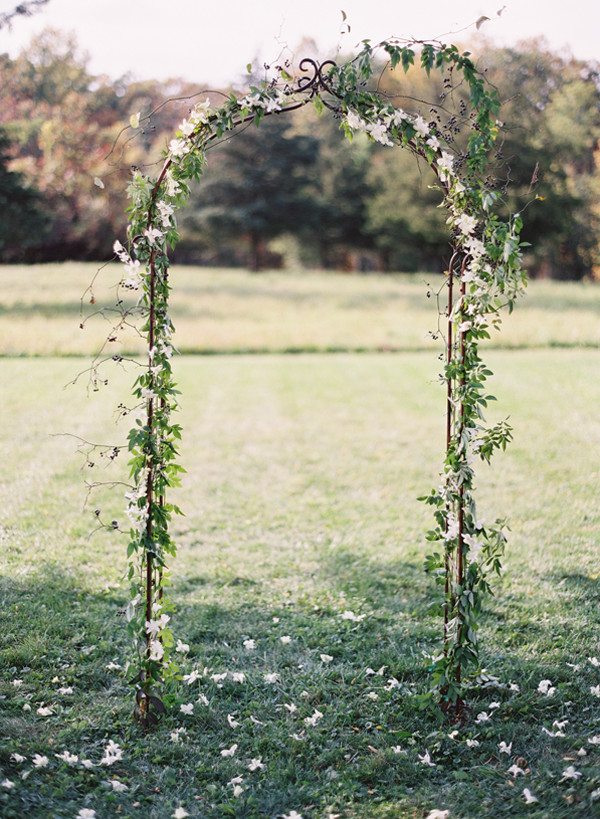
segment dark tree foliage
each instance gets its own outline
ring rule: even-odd
[[[0,212],[3,216],[0,220],[0,262],[14,262],[22,260],[26,255],[27,249],[38,243],[44,235],[49,223],[41,211],[42,201],[40,195],[26,185],[22,174],[10,171],[8,167],[10,142],[4,131],[0,129]]]
[[[188,230],[209,231],[216,237],[229,238],[241,236],[248,242],[248,268],[256,270],[263,268],[266,255],[266,242],[285,233],[312,232],[319,233],[319,207],[311,180],[315,171],[318,146],[316,139],[310,136],[292,133],[292,119],[273,117],[259,130],[251,126],[233,136],[211,153],[209,166],[192,202]]]

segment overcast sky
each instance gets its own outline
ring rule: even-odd
[[[313,37],[322,56],[332,56],[339,47],[346,54],[354,51],[358,42],[366,38],[376,41],[393,36],[426,39],[443,35],[445,41],[460,43],[483,34],[497,44],[513,44],[526,37],[545,36],[553,49],[569,48],[577,58],[600,60],[600,0],[466,0],[326,0],[147,0],[52,0],[31,18],[15,18],[11,31],[0,30],[0,51],[15,56],[37,32],[48,26],[74,32],[82,50],[89,54],[91,72],[117,77],[130,72],[139,79],[181,77],[196,82],[219,86],[242,77],[245,65],[258,55],[262,61],[277,62],[286,45],[292,53],[304,37]],[[7,11],[17,6],[17,0],[0,0],[0,11]],[[476,35],[474,24],[482,15],[492,18]],[[347,14],[347,23],[343,25],[341,9]],[[341,33],[348,23],[351,32]],[[504,6],[501,16],[496,14]]]

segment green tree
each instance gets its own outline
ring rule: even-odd
[[[189,241],[209,232],[217,239],[243,238],[247,246],[248,268],[258,271],[265,265],[268,241],[285,233],[297,234],[318,227],[318,203],[309,180],[315,167],[318,144],[312,136],[293,134],[291,118],[271,117],[259,130],[251,126],[225,142],[210,154],[209,166],[191,202],[190,208],[183,221],[183,235]]]
[[[40,210],[41,198],[37,192],[27,186],[21,174],[8,170],[10,140],[0,128],[0,211],[2,215],[0,222],[0,261],[5,263],[19,261],[26,255],[26,249],[39,242],[47,227],[47,221]]]
[[[481,62],[487,66],[488,79],[496,85],[503,100],[501,115],[506,124],[504,141],[499,158],[503,164],[500,174],[510,185],[510,207],[515,210],[526,209],[522,239],[531,243],[528,265],[532,271],[558,278],[579,278],[590,273],[597,258],[600,241],[600,226],[594,212],[597,193],[597,169],[594,157],[600,131],[600,97],[597,72],[579,61],[551,53],[543,42],[533,41],[517,49],[490,50],[481,55]]]

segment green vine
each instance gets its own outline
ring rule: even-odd
[[[474,495],[475,460],[490,461],[495,450],[505,447],[512,435],[506,421],[488,428],[483,413],[491,397],[484,386],[491,373],[479,357],[479,345],[500,322],[502,308],[511,308],[526,283],[520,267],[519,214],[502,219],[494,209],[501,201],[500,194],[483,177],[500,128],[496,120],[500,103],[467,54],[441,44],[388,42],[373,46],[367,41],[359,55],[344,65],[303,61],[314,73],[294,81],[283,68],[273,81],[252,87],[244,97],[231,96],[219,109],[211,109],[208,100],[196,106],[181,124],[164,155],[164,165],[154,181],[135,170],[129,190],[131,200],[128,249],[115,242],[115,251],[125,268],[124,286],[141,291],[140,302],[146,320],[143,328],[148,344],[148,362],[134,386],[134,394],[144,405],[144,415],[129,433],[133,488],[127,495],[131,525],[128,552],[132,599],[127,613],[134,644],[132,680],[137,686],[137,717],[147,726],[164,707],[156,694],[159,681],[178,672],[172,656],[173,637],[169,625],[171,606],[164,593],[169,580],[168,563],[177,550],[168,530],[172,515],[181,511],[167,500],[167,491],[179,484],[181,468],[177,463],[177,446],[182,430],[172,419],[178,405],[171,367],[173,326],[169,317],[168,248],[178,242],[175,214],[188,200],[190,181],[199,179],[205,166],[207,145],[245,122],[259,125],[266,116],[294,110],[310,102],[333,113],[348,138],[359,132],[386,146],[399,145],[425,160],[435,173],[448,215],[452,254],[447,273],[448,299],[444,380],[447,388],[447,448],[440,486],[423,499],[433,507],[435,525],[427,538],[439,548],[426,558],[426,568],[440,586],[438,609],[444,621],[442,651],[432,662],[432,691],[446,710],[462,711],[468,676],[478,669],[477,627],[483,599],[490,590],[490,574],[500,571],[505,538],[502,520],[489,527],[477,519]],[[460,125],[454,115],[443,121],[437,108],[431,121],[398,108],[383,94],[370,90],[376,66],[380,71],[382,54],[392,70],[399,66],[406,72],[418,61],[425,72],[440,71],[448,88],[457,73],[468,90],[468,103],[462,103]],[[458,148],[456,134],[467,125],[469,138]]]

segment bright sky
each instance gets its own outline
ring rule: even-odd
[[[543,35],[554,49],[569,48],[577,58],[600,61],[600,0],[447,0],[335,0],[177,0],[52,0],[31,18],[15,18],[11,31],[0,30],[0,52],[15,56],[37,32],[48,26],[74,32],[81,48],[91,56],[90,69],[94,73],[117,77],[130,72],[139,79],[180,77],[217,86],[242,78],[247,63],[257,57],[276,64],[285,45],[294,50],[305,36],[314,38],[322,56],[334,56],[339,46],[345,54],[354,52],[357,44],[366,37],[375,42],[393,36],[427,39],[443,35],[446,42],[458,42],[484,35],[497,44],[513,44],[522,39]],[[0,11],[9,11],[17,5],[17,0],[0,0]],[[477,35],[474,24],[483,14],[491,18]],[[346,12],[350,32],[343,34],[342,9]]]

